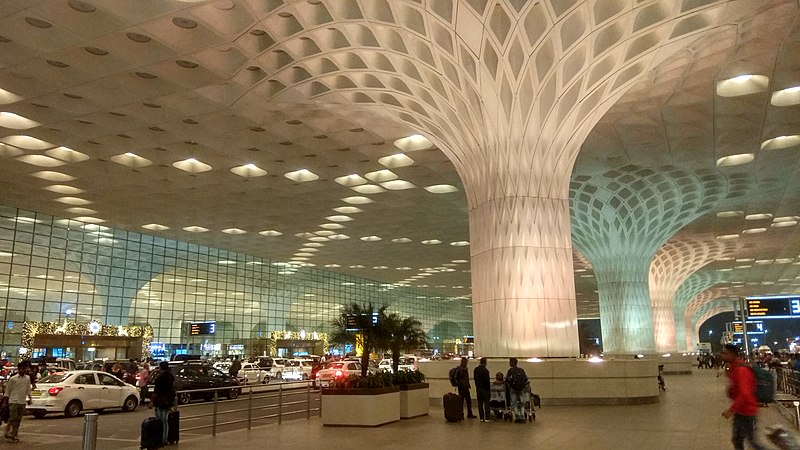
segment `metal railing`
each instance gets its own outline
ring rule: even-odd
[[[274,384],[266,385],[244,385],[237,387],[226,387],[178,391],[176,395],[188,394],[194,397],[209,393],[213,395],[212,411],[189,415],[181,415],[182,423],[210,418],[212,423],[185,427],[181,425],[181,431],[189,431],[206,429],[210,428],[212,436],[216,436],[218,427],[246,423],[249,431],[254,421],[277,419],[278,425],[286,418],[305,413],[306,418],[310,420],[312,413],[319,413],[321,409],[321,401],[317,390],[312,390],[311,382],[289,382],[279,384],[276,390]],[[240,391],[238,398],[225,401],[224,406],[235,405],[232,409],[220,410],[220,396],[228,396],[232,390]],[[189,403],[177,406],[179,411],[184,411],[207,406],[207,403]],[[236,418],[220,421],[223,416],[245,413],[247,417],[241,418]],[[263,401],[269,403],[262,405],[254,405],[254,401]],[[269,402],[278,399],[273,403]]]

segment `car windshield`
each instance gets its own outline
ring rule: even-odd
[[[341,369],[344,365],[345,364],[340,362],[338,363],[332,363],[328,366],[325,368]]]
[[[54,375],[49,375],[44,377],[37,382],[39,383],[60,383],[67,379],[71,374],[52,374]]]

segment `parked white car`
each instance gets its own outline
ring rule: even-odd
[[[295,370],[290,371],[292,372],[287,372],[285,367],[283,377],[285,379],[293,379],[306,380],[310,378],[312,370],[313,362],[312,360],[297,359],[293,359],[288,361],[288,366]]]
[[[350,374],[361,374],[361,366],[360,362],[352,361],[337,361],[339,362],[326,363],[324,367],[317,373],[315,381],[316,386],[325,388],[333,384],[334,381],[346,379]]]
[[[269,372],[263,369],[256,363],[244,363],[238,373],[238,377],[243,384],[262,383],[267,383],[269,376]]]
[[[124,411],[134,411],[139,403],[139,393],[136,387],[123,382],[113,375],[98,371],[80,370],[46,376],[37,382],[36,389],[32,390],[31,397],[31,404],[26,407],[35,418],[41,418],[51,412],[62,412],[68,417],[73,417],[85,410],[100,411],[111,408],[120,408]]]
[[[398,370],[407,370],[412,371],[416,369],[416,363],[417,357],[412,355],[413,356],[401,356],[399,361]],[[383,371],[392,372],[392,359],[384,359],[379,362],[378,368]]]

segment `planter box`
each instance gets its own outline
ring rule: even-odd
[[[321,419],[324,426],[341,426],[374,427],[398,421],[400,420],[400,389],[395,386],[387,388],[371,389],[322,389]]]
[[[429,387],[428,383],[415,383],[417,384],[403,385],[399,386],[400,390],[400,419],[408,419],[428,415],[430,406],[429,393]]]

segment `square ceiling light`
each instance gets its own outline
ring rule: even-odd
[[[275,230],[263,230],[265,231],[261,231],[257,234],[264,236],[271,237],[277,236],[280,236],[284,233],[279,232]]]
[[[58,167],[66,164],[64,161],[47,156],[35,154],[29,154],[16,157],[17,160],[33,165],[41,167]]]
[[[31,150],[40,151],[50,149],[56,147],[55,145],[31,136],[25,135],[14,135],[3,137],[0,141],[9,145],[25,150]]]
[[[142,228],[155,231],[162,231],[167,230],[170,228],[167,226],[161,225],[159,224],[154,223],[150,224],[142,225]]]
[[[236,228],[230,228],[221,230],[224,233],[234,235],[239,235],[248,233],[244,230]]]
[[[25,152],[24,151],[15,147],[2,143],[0,143],[0,157],[13,157],[21,155]]]
[[[413,183],[403,180],[394,180],[380,183],[380,185],[387,189],[392,190],[403,190],[412,189],[416,187]]]
[[[441,241],[437,239],[431,239],[429,240],[425,240],[421,241],[422,244],[427,245],[434,245],[441,244]]]
[[[302,169],[295,171],[286,173],[284,176],[289,179],[298,183],[312,181],[319,179],[319,176],[310,171],[306,169]]]
[[[800,86],[796,86],[773,92],[771,99],[771,105],[782,107],[787,106],[791,106],[800,104]]]
[[[375,202],[371,199],[367,197],[359,196],[353,196],[349,197],[340,199],[346,203],[353,204],[361,205],[359,204],[366,204]]]
[[[459,189],[454,186],[446,184],[442,184],[438,185],[432,185],[423,188],[427,191],[434,194],[441,194],[455,192]]]
[[[351,221],[354,219],[350,217],[345,215],[335,215],[326,217],[324,218],[332,222],[346,222]]]
[[[86,192],[85,190],[71,186],[65,185],[49,185],[42,189],[61,194],[69,195],[73,195],[80,194]]]
[[[199,173],[208,171],[212,170],[212,166],[206,164],[199,161],[194,158],[188,158],[188,159],[180,161],[175,162],[171,165],[176,168],[191,173]]]
[[[185,231],[193,233],[202,233],[210,231],[206,228],[198,226],[189,226],[181,228]]]
[[[63,146],[45,151],[45,154],[51,157],[56,158],[69,163],[72,163],[84,161],[90,159],[88,155]]]
[[[394,168],[405,167],[413,165],[415,161],[403,153],[399,153],[384,157],[378,159],[378,163],[390,169]]]
[[[789,148],[794,147],[800,144],[800,135],[783,135],[785,136],[780,136],[764,141],[761,145],[761,150],[776,150]]]
[[[130,152],[127,152],[122,154],[113,156],[109,158],[112,162],[128,167],[133,168],[137,168],[144,167],[152,165],[152,161],[143,157],[142,157]]]
[[[332,208],[334,209],[332,210],[341,214],[354,214],[363,212],[363,210],[357,207],[349,206],[346,206],[342,207]]]
[[[74,214],[87,216],[97,214],[97,211],[92,209],[79,207],[69,207],[71,208],[66,208],[65,211],[71,214]]]
[[[61,197],[54,199],[55,201],[66,204],[77,206],[88,205],[94,202],[76,197],[67,196],[65,197]]]
[[[38,178],[56,182],[66,182],[75,180],[77,178],[70,175],[59,172],[51,171],[41,171],[30,174],[30,175]]]
[[[259,177],[267,175],[267,171],[260,168],[254,164],[251,163],[240,166],[235,167],[230,169],[231,172],[242,177],[248,178],[255,177]]]
[[[745,153],[743,154],[739,154],[731,155],[719,158],[716,162],[716,167],[728,167],[742,165],[752,162],[754,159],[754,153]]]
[[[737,97],[765,91],[767,90],[769,83],[768,77],[761,75],[756,75],[744,74],[728,79],[717,81],[716,86],[716,94],[722,97]]]
[[[362,185],[368,183],[368,180],[356,174],[349,175],[335,178],[335,182],[342,185],[346,187],[350,187]]]
[[[396,238],[391,240],[391,242],[396,243],[409,243],[413,241],[409,238],[403,237],[399,238]]]
[[[17,102],[22,100],[25,98],[6,90],[0,88],[0,104],[9,104]]]
[[[368,195],[371,194],[376,194],[386,192],[385,188],[375,185],[366,184],[364,185],[354,186],[350,188],[359,193]]]
[[[425,137],[419,134],[415,134],[404,138],[399,139],[394,142],[394,146],[406,153],[415,151],[431,149],[433,146],[432,142]]]
[[[366,173],[365,177],[370,180],[377,183],[382,182],[394,180],[399,177],[388,169],[382,169],[382,170]]]

